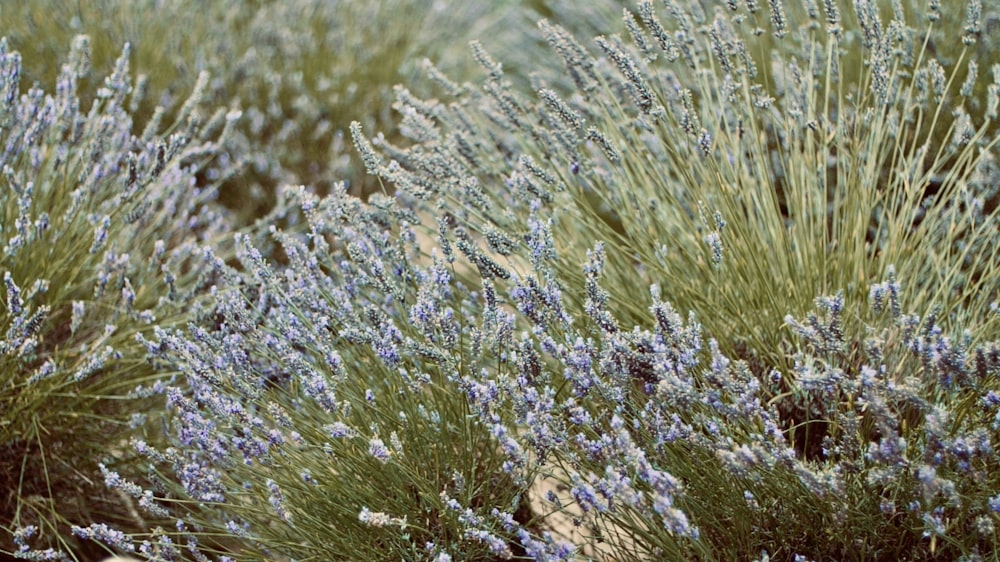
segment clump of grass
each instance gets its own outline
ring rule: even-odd
[[[141,528],[145,523],[130,519],[128,503],[95,483],[98,460],[129,462],[124,440],[141,421],[144,401],[128,395],[140,385],[151,385],[167,376],[146,363],[135,335],[157,327],[197,320],[213,270],[204,261],[201,243],[220,238],[229,227],[212,205],[217,185],[234,169],[224,146],[236,115],[230,115],[213,130],[197,125],[198,99],[190,98],[172,131],[134,131],[129,108],[139,103],[128,66],[129,52],[127,46],[87,107],[79,100],[80,77],[89,74],[89,37],[78,36],[50,94],[36,85],[21,93],[22,57],[0,39],[0,267],[4,285],[0,321],[0,508],[0,552],[27,556],[29,550],[73,557],[78,546],[69,531],[71,524],[103,521]]]

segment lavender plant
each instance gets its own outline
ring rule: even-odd
[[[135,336],[152,328],[196,320],[201,315],[205,284],[212,280],[212,262],[206,262],[202,243],[221,237],[229,227],[212,205],[217,185],[238,167],[226,153],[225,142],[238,113],[231,113],[214,130],[198,125],[199,99],[188,99],[169,135],[154,126],[135,132],[129,109],[139,102],[129,70],[127,45],[87,108],[79,99],[80,78],[89,73],[89,37],[78,36],[50,94],[36,85],[22,91],[22,57],[0,38],[0,270],[4,285],[0,324],[0,552],[22,558],[59,559],[96,556],[72,540],[70,524],[112,523],[140,529],[147,523],[131,518],[129,504],[99,484],[98,462],[128,465],[127,438],[142,422],[143,401],[129,395],[138,385],[151,385],[167,376],[148,365]]]
[[[321,200],[299,188],[288,193],[306,215],[298,233],[271,231],[289,259],[285,267],[271,265],[242,237],[239,255],[243,270],[225,275],[213,329],[160,331],[146,346],[154,360],[178,366],[191,386],[168,389],[174,446],[166,451],[134,443],[159,469],[161,497],[150,505],[182,518],[176,532],[130,537],[80,529],[79,533],[162,560],[180,558],[179,538],[211,555],[213,538],[227,533],[244,541],[234,558],[322,556],[326,559],[559,558],[590,556],[602,559],[951,559],[986,555],[996,550],[996,426],[1000,341],[972,348],[973,331],[952,340],[939,324],[939,310],[904,315],[906,292],[890,267],[888,280],[871,286],[861,333],[851,333],[843,321],[844,295],[816,298],[817,311],[802,319],[786,317],[789,341],[798,347],[793,370],[774,369],[761,381],[745,362],[726,357],[693,317],[685,321],[652,285],[649,329],[626,330],[609,311],[602,279],[607,262],[603,244],[594,246],[583,269],[592,304],[583,317],[567,313],[556,278],[544,287],[516,280],[516,273],[479,252],[464,234],[437,237],[435,250],[415,236],[409,211],[377,197],[369,207],[341,193]],[[576,512],[577,543],[559,543],[548,523],[553,512]],[[464,256],[479,272],[479,291],[455,282]],[[783,407],[804,404],[809,418],[783,432]],[[555,251],[549,236],[531,240],[545,257],[536,267],[547,274]],[[797,449],[800,433],[816,433],[817,451]],[[107,484],[140,495],[135,486],[107,471]],[[544,496],[532,497],[541,479],[558,481]],[[791,387],[786,396],[774,396],[767,387],[785,381]]]
[[[423,261],[411,226],[417,218],[379,196],[369,206],[348,195],[343,187],[322,201],[302,188],[287,191],[291,201],[278,209],[298,213],[303,222],[297,231],[271,230],[288,262],[284,267],[267,261],[245,236],[238,243],[239,270],[229,270],[218,290],[213,326],[158,331],[146,344],[152,360],[173,366],[185,376],[166,390],[171,447],[163,450],[138,440],[134,446],[149,459],[160,492],[151,510],[167,510],[181,522],[175,532],[149,536],[92,534],[117,548],[173,561],[182,555],[181,542],[206,555],[218,551],[212,539],[230,535],[242,540],[226,559],[317,558],[327,560],[500,560],[517,555],[543,559],[566,559],[573,551],[538,532],[524,495],[537,463],[521,448],[506,413],[489,408],[500,389],[480,377],[496,358],[486,331],[491,320],[500,329],[508,319],[477,320],[477,295],[454,281],[445,256]],[[108,471],[107,485],[138,494],[134,484]]]
[[[956,35],[953,15],[894,1],[887,24],[877,3],[674,3],[661,11],[645,0],[623,14],[627,37],[599,36],[589,48],[549,21],[538,26],[563,65],[562,75],[543,69],[529,78],[536,94],[524,94],[480,44],[472,52],[488,75],[481,87],[456,83],[430,64],[426,70],[448,101],[424,100],[399,87],[396,106],[407,147],[352,125],[352,137],[366,167],[396,192],[362,204],[340,188],[322,200],[297,187],[269,218],[273,251],[240,237],[233,269],[215,259],[217,304],[202,324],[160,329],[142,338],[149,360],[184,375],[166,388],[168,448],[132,442],[150,463],[148,492],[106,467],[107,486],[146,500],[143,509],[179,520],[173,529],[119,535],[98,524],[75,533],[149,558],[496,559],[981,559],[997,553],[998,322],[995,165],[997,84],[966,61],[994,55],[978,38],[993,16],[973,1],[961,18],[962,47],[951,56],[944,38]],[[557,533],[552,522],[565,513],[575,518],[572,533]]]
[[[611,312],[628,324],[642,323],[650,300],[634,290],[656,282],[680,310],[693,310],[710,334],[730,333],[719,342],[725,354],[749,360],[758,376],[788,361],[785,315],[804,316],[815,296],[846,290],[845,323],[856,323],[866,305],[867,286],[884,277],[889,264],[914,285],[910,293],[916,308],[943,305],[942,315],[957,325],[981,325],[979,343],[997,336],[997,319],[983,313],[997,297],[998,267],[991,250],[996,231],[996,83],[988,83],[983,123],[975,127],[968,111],[983,78],[965,61],[975,54],[984,14],[970,7],[963,50],[952,60],[935,59],[933,45],[948,33],[933,16],[899,8],[886,26],[871,3],[859,3],[850,19],[832,1],[819,10],[786,11],[776,2],[768,12],[728,3],[717,6],[712,17],[696,3],[684,10],[671,2],[662,19],[650,2],[624,14],[631,40],[598,36],[594,55],[559,27],[542,21],[540,28],[564,63],[573,90],[554,90],[540,72],[536,100],[514,90],[499,64],[478,45],[474,53],[489,74],[482,89],[458,85],[431,71],[455,102],[429,104],[402,90],[398,103],[403,129],[415,142],[404,148],[377,139],[367,162],[372,171],[433,213],[445,212],[465,229],[490,243],[491,232],[504,232],[525,258],[531,249],[516,243],[547,227],[559,252],[552,274],[574,288],[565,298],[577,312],[590,306],[578,265],[597,239],[606,243],[608,300]],[[945,127],[948,141],[938,144],[934,131]],[[951,85],[964,82],[955,96]]]
[[[397,105],[409,147],[353,133],[367,167],[397,189],[399,199],[439,219],[440,228],[471,264],[464,280],[490,279],[503,284],[522,319],[529,362],[512,369],[508,408],[521,413],[519,391],[553,395],[569,420],[535,425],[536,412],[515,424],[528,443],[538,444],[597,531],[631,556],[741,558],[766,553],[780,557],[975,557],[996,551],[988,474],[996,460],[988,431],[990,393],[995,389],[998,268],[991,248],[996,239],[996,82],[981,78],[972,56],[996,57],[993,44],[978,42],[983,23],[996,17],[973,1],[961,26],[962,47],[950,58],[937,51],[955,31],[936,4],[928,11],[895,3],[887,25],[874,2],[794,6],[667,4],[662,18],[649,1],[624,14],[629,38],[597,37],[595,55],[558,26],[539,25],[565,66],[565,78],[536,74],[534,97],[517,90],[496,61],[478,44],[472,50],[488,75],[481,88],[452,82],[431,66],[428,74],[454,102],[425,101],[401,89]],[[897,289],[894,275],[906,280],[910,306],[925,316],[904,317],[894,304],[895,329],[867,318]],[[932,443],[977,443],[950,458]],[[549,358],[554,374],[539,379],[538,348]],[[818,301],[832,319],[825,325],[813,311],[816,295],[835,295]],[[749,511],[718,510],[736,497]],[[904,457],[875,453],[879,447],[907,449]],[[674,310],[693,313],[686,325]],[[963,492],[938,494],[952,484]],[[636,288],[657,286],[647,297]]]
[[[606,325],[596,334],[567,325],[557,330],[536,325],[532,332],[542,344],[534,362],[551,365],[550,375],[521,376],[509,394],[512,405],[539,391],[537,380],[556,388],[553,422],[531,429],[530,434],[551,434],[562,427],[550,476],[561,480],[563,492],[547,496],[553,506],[574,507],[594,539],[613,545],[606,550],[609,559],[795,559],[816,560],[983,559],[997,551],[995,496],[997,462],[994,401],[1000,372],[1000,342],[970,348],[971,330],[955,340],[945,335],[935,309],[921,315],[903,314],[902,289],[891,271],[888,281],[871,286],[873,305],[861,334],[846,331],[842,315],[847,306],[842,294],[816,299],[819,312],[804,319],[787,318],[788,329],[800,349],[790,370],[775,369],[762,381],[745,363],[722,355],[717,339],[706,339],[698,322],[684,319],[651,287],[653,329],[620,330],[600,304],[593,311]],[[598,282],[605,258],[599,247],[585,268],[592,291],[602,293]],[[782,432],[783,408],[805,405],[806,419]],[[801,451],[796,445],[803,433],[819,444],[815,451]],[[774,396],[766,388],[783,380],[791,388],[786,396]]]

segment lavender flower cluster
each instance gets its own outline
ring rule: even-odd
[[[151,463],[174,475],[176,489],[157,504],[181,517],[186,510],[168,499],[174,495],[217,506],[222,521],[241,521],[240,534],[263,553],[273,549],[290,556],[328,556],[331,551],[380,558],[392,552],[436,558],[491,553],[505,558],[530,549],[538,559],[566,559],[572,549],[537,531],[524,516],[524,486],[536,469],[517,438],[517,429],[497,413],[488,413],[491,392],[487,364],[497,357],[476,322],[478,293],[458,285],[443,259],[422,260],[413,213],[382,197],[363,204],[341,189],[322,200],[300,187],[285,190],[287,218],[298,226],[285,231],[270,227],[270,237],[288,261],[281,265],[265,258],[247,235],[236,236],[238,268],[217,261],[224,282],[216,287],[215,326],[156,331],[154,340],[144,340],[151,360],[176,366],[182,376],[165,390],[168,406],[175,414],[169,422],[172,448],[161,450],[138,444]],[[278,536],[300,536],[304,529],[333,526],[338,532],[310,533],[311,539],[285,544]],[[469,404],[475,394],[482,402]]]

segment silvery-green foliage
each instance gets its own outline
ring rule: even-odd
[[[7,531],[0,544],[7,552],[54,547],[53,556],[70,539],[68,524],[110,521],[134,527],[141,522],[128,520],[128,509],[95,483],[98,460],[120,450],[123,438],[142,422],[139,405],[132,416],[124,399],[134,389],[165,376],[146,365],[136,334],[199,318],[205,288],[214,277],[201,243],[219,238],[227,227],[221,215],[211,207],[216,185],[237,167],[228,157],[224,143],[239,112],[230,113],[213,131],[198,125],[199,100],[192,97],[170,135],[155,129],[135,131],[128,107],[134,105],[135,85],[130,74],[128,45],[97,89],[89,107],[79,101],[80,78],[89,71],[89,37],[78,36],[53,88],[47,91],[36,85],[24,88],[20,55],[0,38],[0,272],[4,283],[0,323],[0,526]],[[10,543],[11,531],[22,528]]]

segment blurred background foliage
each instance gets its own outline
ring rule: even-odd
[[[107,69],[127,42],[132,46],[131,66],[144,90],[133,113],[138,131],[162,108],[164,122],[170,122],[202,72],[207,72],[205,107],[238,107],[245,112],[234,139],[253,155],[242,173],[225,182],[220,198],[244,223],[260,217],[273,205],[275,188],[282,184],[305,184],[324,194],[336,181],[348,181],[352,194],[365,195],[382,189],[375,179],[367,176],[345,135],[350,120],[360,120],[367,131],[383,132],[389,140],[398,137],[392,109],[393,86],[402,82],[419,94],[420,61],[428,58],[457,82],[480,75],[467,44],[475,38],[503,59],[514,75],[527,76],[537,52],[545,47],[533,24],[540,17],[554,18],[567,28],[590,37],[620,21],[620,0],[600,0],[580,9],[560,0],[506,0],[484,3],[455,0],[394,0],[381,2],[322,0],[230,0],[217,2],[142,0],[42,0],[27,2],[4,2],[0,9],[0,29],[23,58],[22,89],[37,83],[46,88],[53,84],[67,48],[76,34],[90,35],[92,68]],[[82,104],[87,108],[103,76],[97,74],[81,79]]]

